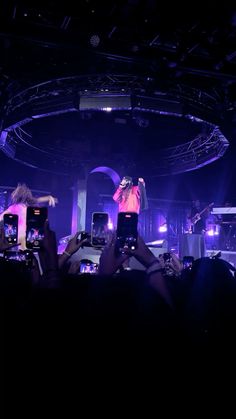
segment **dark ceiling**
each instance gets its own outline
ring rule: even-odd
[[[103,1],[79,0],[73,2],[67,1],[60,4],[56,1],[8,1],[3,2],[1,9],[0,50],[0,96],[3,117],[5,103],[9,98],[25,88],[38,83],[60,77],[101,74],[128,74],[140,76],[144,82],[141,87],[144,94],[160,95],[167,94],[179,101],[187,109],[218,125],[231,137],[236,123],[236,7],[232,8],[225,2],[224,7],[200,2],[190,9],[185,6],[167,4],[160,7],[160,2],[152,0]]]

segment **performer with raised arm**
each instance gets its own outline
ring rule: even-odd
[[[26,242],[25,238],[26,232],[26,215],[28,206],[37,206],[44,203],[50,206],[55,207],[56,203],[58,202],[57,198],[50,195],[39,197],[34,197],[30,189],[24,184],[19,183],[15,190],[11,193],[11,204],[5,211],[0,214],[0,221],[2,221],[4,214],[14,214],[18,215],[18,243],[20,243],[19,247],[22,251],[26,249]]]
[[[120,183],[120,184],[113,196],[113,200],[118,203],[119,207],[119,212],[133,212],[139,214],[141,210],[148,209],[148,203],[146,194],[145,183],[143,178],[138,178],[138,185],[134,187],[132,178],[129,176],[124,176]],[[123,264],[123,269],[129,269],[129,262],[127,259]]]
[[[134,212],[139,214],[141,210],[147,209],[148,205],[146,193],[145,183],[143,178],[138,178],[138,185],[134,187],[132,177],[128,176],[124,176],[120,183],[120,184],[113,196],[113,200],[118,203],[119,207],[119,212]]]

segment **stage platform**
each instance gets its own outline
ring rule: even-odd
[[[231,264],[236,267],[236,251],[226,251],[218,249],[219,250],[206,250],[206,256],[209,257],[210,257],[218,253],[219,252],[221,252],[221,257],[219,258],[225,260]]]
[[[88,259],[95,263],[99,263],[99,261],[102,250],[94,248],[95,247],[83,247],[78,250],[74,255],[72,255],[69,262],[72,263],[76,261],[79,261],[83,259]],[[129,265],[131,269],[144,270],[145,270],[145,267],[140,263],[133,257],[132,258],[131,256]],[[156,257],[157,257],[161,254],[168,252],[167,247],[157,247],[149,246],[149,248]],[[59,254],[63,252],[65,249],[66,245],[60,245],[60,246],[58,250]],[[167,245],[167,242],[163,243]]]
[[[95,263],[99,263],[100,256],[102,250],[99,250],[92,247],[85,247],[80,249],[70,258],[70,262],[77,261],[83,259],[89,259]],[[221,256],[220,258],[225,260],[232,264],[236,267],[236,251],[223,251],[219,249],[214,250],[210,249],[206,249],[205,256],[210,257],[221,251]],[[156,257],[168,251],[167,247],[156,247],[148,246],[149,248]],[[145,269],[133,256],[130,260],[130,268],[137,269],[141,270]],[[66,246],[67,245],[59,245],[59,253],[63,252]],[[167,242],[164,243],[167,245]]]

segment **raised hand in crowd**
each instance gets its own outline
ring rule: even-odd
[[[138,235],[137,244],[137,249],[136,249],[132,251],[128,249],[127,250],[126,252],[130,255],[128,256],[133,256],[142,264],[147,268],[152,265],[152,263],[156,262],[158,260],[157,259],[145,243],[141,236]]]
[[[75,275],[77,275],[80,271],[81,261],[79,260],[75,260],[77,261],[73,261],[70,265],[68,270],[68,274]]]
[[[173,305],[172,300],[164,275],[165,267],[164,259],[158,258],[154,255],[145,243],[143,239],[138,235],[138,244],[137,249],[133,250],[127,250],[128,256],[134,256],[139,262],[143,264],[146,268],[147,279],[151,287],[154,288],[170,307],[174,306]]]
[[[172,252],[170,253],[171,257],[169,264],[169,266],[173,271],[176,276],[177,276],[182,272],[183,268],[183,264],[181,260],[179,259],[175,253]]]
[[[54,231],[50,230],[49,224],[48,220],[46,220],[44,226],[44,237],[42,242],[42,246],[39,251],[39,257],[43,273],[43,276],[47,279],[58,279],[58,264],[57,247],[56,236]]]
[[[183,269],[183,264],[174,252],[170,252],[170,258],[165,261],[164,256],[161,254],[159,257],[159,259],[164,266],[165,272],[168,276],[178,277],[181,273]]]
[[[87,238],[83,239],[84,240],[79,239],[79,237],[81,234],[81,232],[77,232],[69,241],[64,251],[60,256],[59,254],[58,264],[59,262],[59,268],[63,268],[62,267],[67,260],[75,253],[76,253],[87,240]]]
[[[117,253],[115,245],[116,243],[116,233],[113,233],[113,235],[109,243],[104,248],[100,258],[99,269],[99,273],[102,275],[112,275],[117,272],[118,269],[121,268],[123,263],[128,259],[130,255],[128,254]]]

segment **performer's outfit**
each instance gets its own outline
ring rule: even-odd
[[[145,185],[143,182],[138,182],[138,186],[129,186],[128,188],[124,188],[120,185],[117,189],[113,196],[113,200],[120,205],[118,209],[119,213],[124,212],[133,212],[139,214],[141,210],[148,208],[148,201],[147,201]],[[129,269],[129,259],[123,264],[123,268]]]
[[[133,186],[127,191],[123,188],[120,185],[113,196],[113,200],[118,203],[119,207],[119,212],[134,212],[139,214],[140,210],[147,209],[147,200],[145,187],[143,183],[139,182],[138,186]]]

